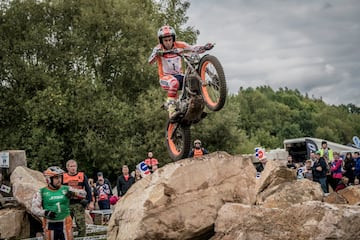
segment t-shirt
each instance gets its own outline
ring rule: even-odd
[[[41,192],[42,199],[43,205],[43,209],[52,211],[56,213],[56,218],[52,219],[55,220],[62,220],[66,218],[66,217],[70,215],[70,212],[69,207],[70,201],[66,194],[69,190],[69,186],[66,186],[62,185],[59,189],[55,190],[50,189],[47,187],[45,187],[40,190]]]

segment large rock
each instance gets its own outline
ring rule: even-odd
[[[338,190],[338,194],[342,196],[345,200],[346,198],[347,203],[351,205],[360,205],[360,187],[353,185],[355,186],[350,186],[343,189],[339,191]]]
[[[298,180],[286,182],[267,188],[262,192],[257,195],[257,204],[272,208],[285,208],[297,203],[301,203],[307,201],[317,200],[318,201],[322,201],[323,197],[323,192],[319,184],[315,182],[311,181],[307,179],[301,179],[303,180]]]
[[[26,167],[27,165],[26,155],[24,150],[8,150],[6,151],[1,151],[4,152],[9,152],[9,168],[7,174],[10,175],[11,175],[14,170],[19,166],[23,166]]]
[[[193,239],[210,237],[213,233],[213,227],[217,214],[218,209],[226,202],[236,202],[251,205],[255,203],[256,194],[255,183],[256,171],[250,159],[244,159],[240,156],[234,157],[222,152],[216,152],[197,159],[186,159],[166,165],[151,175],[136,183],[118,203],[109,223],[107,239]]]
[[[1,209],[0,212],[0,224],[1,228],[0,235],[0,239],[20,239],[24,238],[29,237],[30,231],[30,224],[28,220],[28,215],[24,209],[17,209],[10,208],[6,209]]]
[[[219,210],[215,225],[215,230],[216,234],[210,240],[267,240],[280,239],[284,240],[301,239],[358,239],[358,234],[360,231],[360,224],[356,224],[360,221],[360,206],[336,205],[327,204],[317,201],[308,201],[301,204],[295,204],[287,208],[266,208],[262,206],[251,206],[242,204],[230,203],[226,204]]]
[[[296,180],[296,171],[288,168],[285,166],[279,161],[267,161],[267,162],[264,169],[261,173],[260,177],[256,182],[256,188],[258,193],[262,192],[266,189],[271,188],[278,185],[282,183],[294,181]]]
[[[33,196],[38,190],[46,185],[46,180],[41,172],[32,170],[26,167],[18,166],[13,172],[10,177],[11,183],[13,187],[13,194],[15,198],[21,205],[25,207],[28,212],[31,213],[32,200]]]

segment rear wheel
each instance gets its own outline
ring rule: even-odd
[[[179,123],[171,123],[168,119],[167,123],[166,132],[166,145],[170,158],[175,161],[185,158],[187,158],[191,147],[191,142],[190,125],[182,125]]]
[[[199,73],[201,77],[202,81],[201,91],[206,105],[211,111],[217,111],[223,108],[226,99],[227,91],[225,75],[221,64],[218,59],[214,56],[210,55],[205,55],[201,60],[199,67]]]

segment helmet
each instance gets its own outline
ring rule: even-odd
[[[63,175],[64,171],[65,170],[63,170],[57,166],[52,166],[50,167],[43,172],[45,173],[43,173],[46,179],[47,183],[53,186],[52,179],[54,176]]]
[[[50,167],[44,171],[44,176],[47,177],[54,177],[52,176],[62,175],[64,172],[64,170],[63,170],[57,166],[52,166]]]
[[[201,141],[197,139],[194,141],[194,145],[198,143],[201,145]]]
[[[162,39],[165,37],[171,36],[173,37],[173,41],[175,41],[176,35],[176,33],[173,27],[166,25],[164,26],[163,26],[159,29],[157,34],[158,36],[159,41],[162,45]]]

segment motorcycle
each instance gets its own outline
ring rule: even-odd
[[[209,55],[200,56],[200,54],[188,49],[174,49],[164,51],[163,54],[176,54],[182,58],[184,70],[184,76],[180,94],[176,102],[176,109],[178,113],[174,119],[169,119],[166,124],[166,131],[165,133],[167,150],[171,159],[175,161],[188,157],[192,145],[190,128],[192,124],[200,122],[207,114],[204,110],[205,106],[211,111],[218,111],[223,108],[226,99],[227,91],[225,75],[221,63],[215,56]],[[207,51],[212,49],[214,45],[205,49]]]

